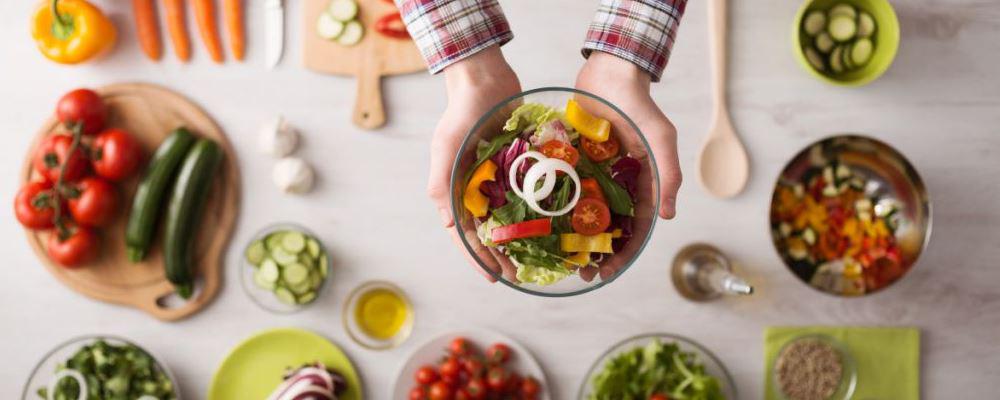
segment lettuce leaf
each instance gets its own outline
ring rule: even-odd
[[[514,110],[504,125],[503,130],[509,133],[519,133],[532,126],[538,127],[547,122],[557,119],[561,119],[562,113],[555,108],[538,103],[525,103]]]

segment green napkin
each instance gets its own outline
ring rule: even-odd
[[[920,369],[920,331],[915,328],[848,327],[771,327],[766,330],[764,347],[765,355],[765,399],[780,399],[771,379],[771,367],[782,345],[788,341],[803,334],[824,334],[837,340],[847,347],[857,367],[858,385],[852,398],[859,400],[877,400],[881,399],[904,400],[918,400],[920,391],[919,377]]]

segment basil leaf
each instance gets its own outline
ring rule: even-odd
[[[634,206],[628,192],[616,182],[611,177],[604,169],[595,164],[584,155],[580,157],[576,167],[583,175],[595,178],[607,198],[610,210],[617,214],[628,216],[634,216]]]

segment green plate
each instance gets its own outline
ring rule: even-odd
[[[344,400],[360,400],[362,391],[359,378],[351,362],[341,349],[321,336],[305,330],[293,328],[281,328],[262,332],[247,339],[230,352],[213,377],[208,394],[208,400],[233,400],[266,399],[282,381],[282,377],[288,367],[296,368],[304,364],[318,361],[343,375],[348,382],[348,389],[339,399]]]

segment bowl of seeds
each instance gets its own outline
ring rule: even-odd
[[[831,337],[824,335],[810,334],[794,338],[782,346],[771,368],[771,379],[780,399],[787,400],[839,400],[850,399],[854,392],[857,382],[857,373],[855,363],[846,347]]]

